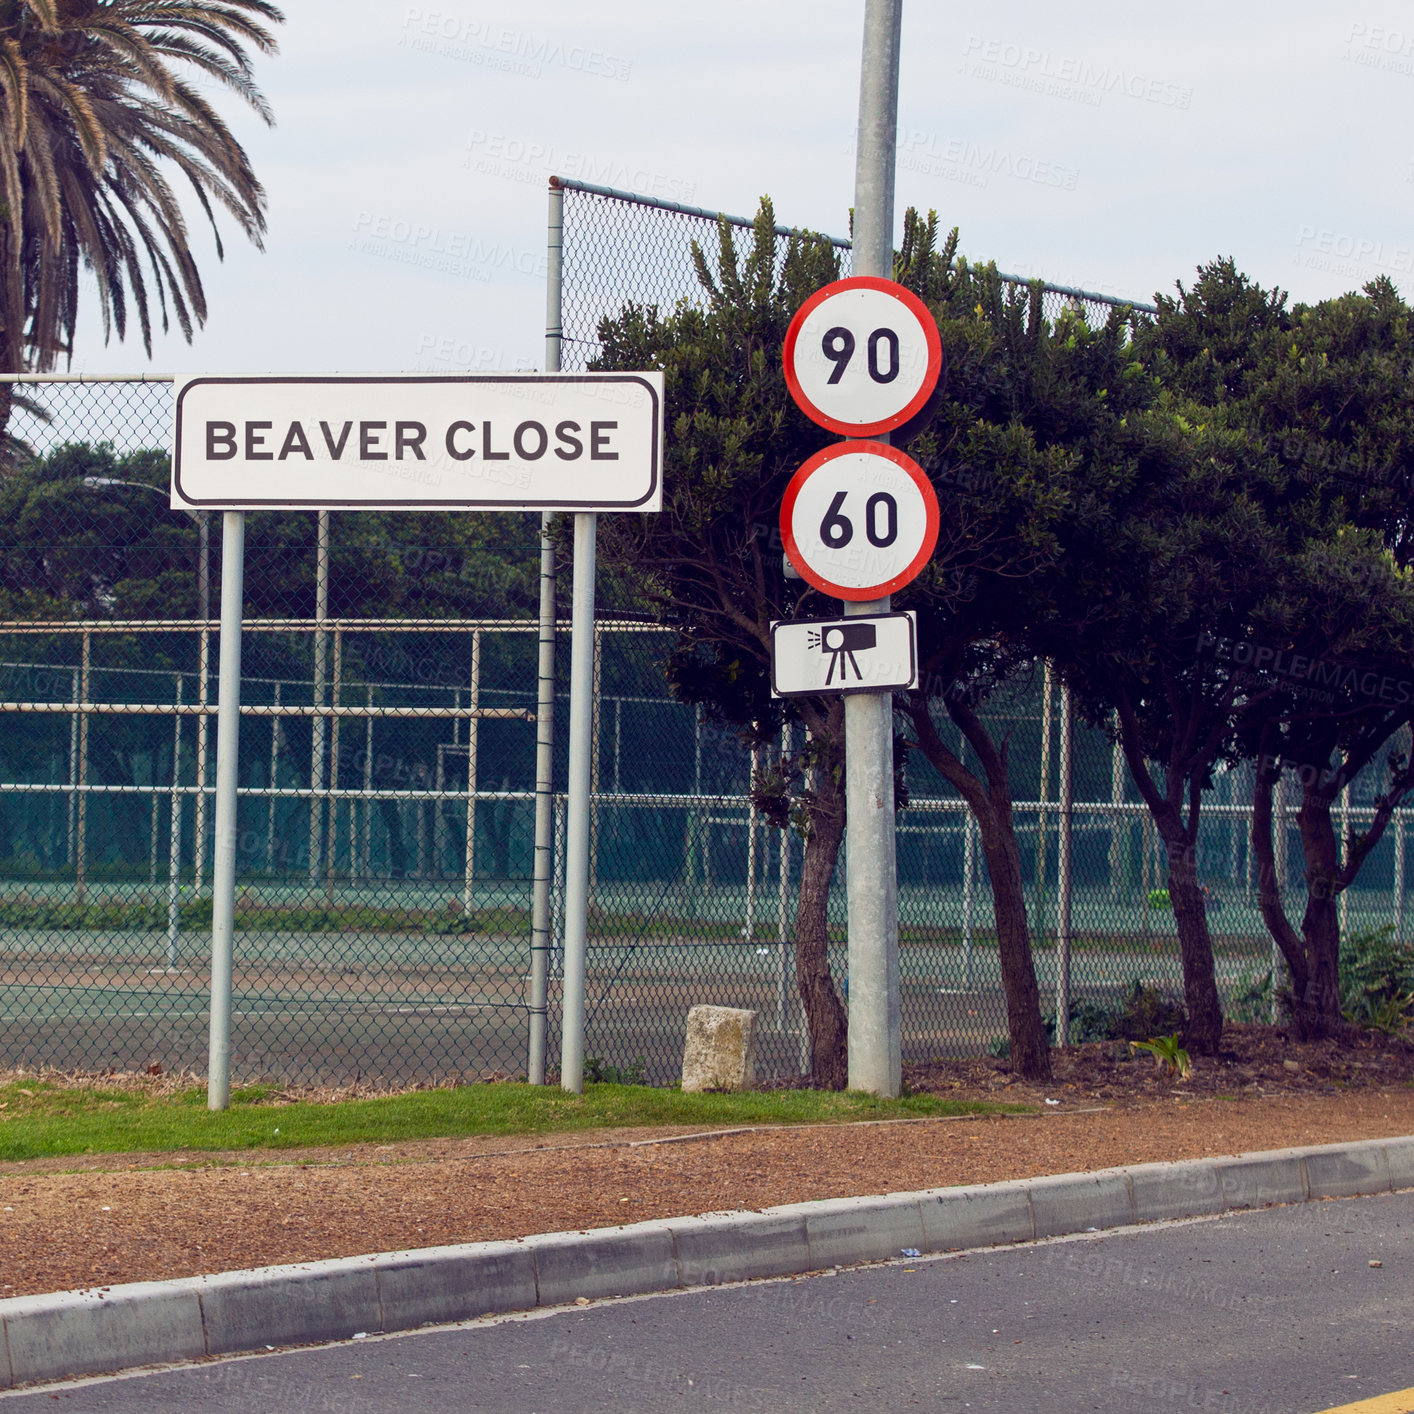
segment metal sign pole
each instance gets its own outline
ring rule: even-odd
[[[208,1107],[214,1111],[230,1106],[230,1038],[237,825],[237,798],[241,681],[241,645],[243,592],[244,512],[228,511],[223,514],[223,530],[214,837],[212,951]]]
[[[565,873],[565,932],[562,1007],[561,1085],[565,1091],[582,1094],[583,1082],[587,916],[590,876],[590,815],[593,702],[595,563],[597,516],[592,513],[576,513],[574,520],[574,548],[568,780],[568,812]]]
[[[893,776],[893,701],[891,692],[853,694],[845,699],[849,1004],[848,1049],[848,1088],[893,1097],[901,1092],[901,1025],[899,995],[898,913]],[[854,212],[853,274],[891,279],[898,79],[902,0],[867,0],[861,77]],[[891,605],[888,597],[872,602],[843,602],[845,615],[887,613]]]

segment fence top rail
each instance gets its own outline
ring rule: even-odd
[[[570,190],[716,222],[722,220],[737,228],[752,229],[756,223],[750,219],[704,208],[565,177],[551,176],[548,181],[551,189]],[[1069,286],[1039,281],[1045,291],[1120,308],[1129,307],[1144,313],[1157,314],[1157,306]],[[824,240],[837,249],[850,250],[853,244],[850,239],[778,224],[773,228],[778,236],[816,237]],[[1012,284],[1027,287],[1036,281],[998,270],[999,279]]]
[[[550,189],[571,190],[703,219],[715,223],[722,219],[732,226],[747,229],[754,229],[755,222],[750,219],[691,205],[647,196],[615,188],[552,175],[549,180]],[[838,249],[852,249],[852,242],[848,239],[830,236],[826,234],[777,224],[774,228],[776,235],[821,238]]]
[[[51,373],[26,373],[0,374],[0,383],[11,384],[82,384],[127,383],[170,385],[176,381],[173,374],[135,373],[121,374]]]

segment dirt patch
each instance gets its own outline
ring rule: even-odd
[[[1052,1082],[1041,1087],[1024,1081],[1005,1060],[988,1057],[943,1060],[907,1067],[906,1082],[914,1089],[960,1098],[999,1098],[1037,1104],[1060,1098],[1067,1105],[1085,1101],[1125,1106],[1141,1105],[1174,1094],[1193,1097],[1295,1095],[1414,1083],[1414,1040],[1375,1031],[1355,1032],[1340,1040],[1302,1042],[1281,1028],[1229,1024],[1225,1029],[1219,1056],[1192,1058],[1192,1074],[1182,1080],[1144,1051],[1134,1052],[1126,1041],[1096,1042],[1052,1051]]]
[[[1208,1156],[1286,1146],[1414,1133],[1414,1088],[1367,1086],[1342,1093],[1287,1094],[1236,1099],[1164,1097],[1091,1109],[1091,1097],[1070,1093],[1065,1104],[1027,1116],[796,1127],[644,1141],[645,1133],[543,1136],[525,1140],[455,1139],[303,1155],[93,1157],[82,1172],[42,1172],[37,1164],[0,1166],[0,1297],[348,1255],[606,1226],[649,1218],[1104,1168],[1118,1164]],[[50,1169],[75,1165],[68,1159],[49,1161]]]

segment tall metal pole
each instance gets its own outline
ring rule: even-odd
[[[594,621],[595,568],[597,517],[592,513],[575,513],[568,779],[568,811],[565,876],[565,949],[562,1014],[561,1081],[563,1090],[582,1094],[583,1080],[587,915],[590,879],[590,804],[592,761],[592,697],[595,650]]]
[[[893,778],[893,702],[891,692],[853,694],[845,698],[849,988],[848,1087],[891,1097],[901,1092],[901,1022],[899,996],[898,911]],[[895,159],[902,0],[867,0],[861,74],[854,211],[853,274],[892,278]],[[876,601],[844,604],[845,615],[887,613],[888,597]]]
[[[244,512],[223,512],[220,650],[218,696],[216,786],[214,829],[212,956],[208,1082],[208,1109],[227,1109],[230,1096],[230,1037],[237,827],[237,809],[244,534]]]
[[[551,535],[554,515],[545,512],[541,519],[538,636],[538,684],[536,730],[534,844],[527,1078],[530,1084],[545,1084],[549,955],[552,944],[552,891],[554,864],[554,808],[553,759],[555,684],[556,553]],[[547,286],[545,371],[558,372],[561,366],[562,317],[563,191],[557,187],[550,188],[547,233]]]

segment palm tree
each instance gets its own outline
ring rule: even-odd
[[[205,78],[232,90],[269,124],[273,117],[253,78],[249,48],[270,54],[276,47],[270,28],[284,17],[269,0],[0,0],[0,372],[49,371],[72,352],[81,280],[90,273],[96,285],[106,335],[124,339],[133,316],[151,354],[153,296],[164,333],[174,321],[188,340],[207,315],[205,296],[172,178],[185,177],[216,234],[217,258],[223,254],[215,210],[222,207],[258,248],[265,229],[265,196],[243,149],[196,83]],[[9,422],[13,385],[0,385],[0,433]]]

